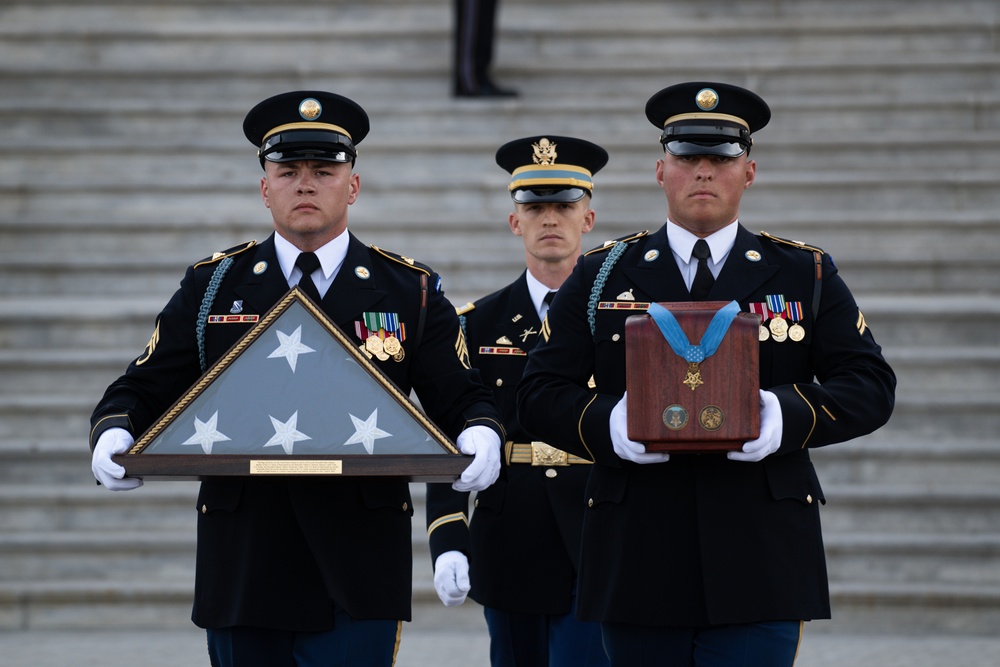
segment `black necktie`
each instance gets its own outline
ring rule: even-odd
[[[715,281],[707,262],[711,255],[710,249],[707,243],[704,239],[699,239],[695,244],[693,249],[692,256],[698,259],[698,264],[696,274],[691,287],[691,295],[693,300],[705,300]]]
[[[555,291],[548,291],[543,298],[543,303],[547,305],[551,305],[551,303],[556,293]]]
[[[298,285],[302,291],[312,299],[316,304],[320,304],[321,298],[319,292],[311,276],[314,271],[320,267],[320,263],[318,258],[314,252],[301,252],[296,259],[295,265],[300,268],[303,274],[299,281]]]

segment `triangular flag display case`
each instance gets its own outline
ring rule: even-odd
[[[113,457],[132,477],[187,479],[215,476],[308,475],[349,476],[401,476],[413,481],[453,481],[470,462],[409,398],[371,362],[365,349],[357,347],[299,288],[293,288],[219,360],[125,453]]]

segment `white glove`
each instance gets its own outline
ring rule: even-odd
[[[480,491],[486,488],[496,481],[499,475],[500,465],[500,439],[496,432],[486,426],[478,425],[464,429],[455,443],[463,454],[475,456],[473,460],[463,472],[458,480],[453,483],[452,488],[458,491]]]
[[[627,391],[613,409],[611,413],[609,422],[610,434],[614,451],[620,458],[641,464],[658,463],[669,461],[669,453],[661,452],[646,452],[646,447],[641,443],[630,440],[627,434]]]
[[[440,554],[435,561],[434,586],[439,598],[446,607],[458,606],[464,602],[471,587],[469,576],[469,564],[465,553],[453,550]]]
[[[141,478],[131,477],[125,477],[126,470],[111,459],[112,455],[126,452],[132,445],[134,440],[131,434],[124,429],[115,427],[103,432],[95,445],[92,457],[92,471],[96,479],[111,491],[131,490],[144,484]]]
[[[780,403],[776,395],[770,391],[759,390],[761,411],[760,424],[760,433],[757,439],[745,443],[740,451],[728,452],[728,458],[735,461],[756,462],[777,451],[781,443],[783,431],[782,415]]]

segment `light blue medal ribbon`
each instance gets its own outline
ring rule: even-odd
[[[698,364],[713,355],[717,350],[740,309],[739,303],[734,300],[716,312],[703,335],[700,344],[691,344],[686,335],[671,312],[657,303],[651,303],[647,311],[674,352],[691,364]]]

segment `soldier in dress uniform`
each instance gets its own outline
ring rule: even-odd
[[[598,624],[576,621],[573,614],[584,506],[581,499],[592,462],[533,440],[518,423],[515,412],[515,391],[530,350],[539,342],[548,305],[581,255],[582,236],[592,230],[596,214],[590,206],[594,175],[608,162],[607,151],[593,143],[570,137],[542,135],[513,140],[497,150],[496,163],[512,174],[509,186],[514,208],[507,219],[512,232],[523,240],[527,268],[515,282],[461,309],[472,364],[494,392],[509,439],[505,445],[503,474],[497,483],[478,494],[469,530],[469,495],[438,484],[428,485],[428,531],[437,592],[446,605],[461,604],[471,584],[471,598],[482,604],[491,639],[490,651],[492,667],[595,667],[607,665]]]
[[[483,489],[497,478],[503,431],[490,393],[469,366],[459,321],[433,270],[408,258],[363,244],[347,230],[347,211],[359,195],[360,177],[353,169],[358,145],[370,130],[365,111],[350,99],[325,91],[299,91],[276,95],[256,105],[245,118],[244,133],[257,150],[264,173],[259,185],[263,203],[271,212],[275,232],[261,243],[246,242],[189,266],[179,288],[158,316],[153,338],[121,377],[111,384],[92,414],[91,444],[95,478],[113,491],[137,488],[143,481],[127,477],[110,456],[121,453],[250,328],[251,324],[211,324],[230,312],[265,314],[296,283],[359,345],[355,324],[370,322],[372,314],[392,314],[407,332],[397,353],[372,359],[404,393],[414,389],[429,417],[473,459],[455,485],[462,491]],[[195,593],[192,621],[207,630],[209,652],[213,666],[333,665],[385,667],[394,664],[402,622],[411,617],[411,500],[406,479],[383,477],[218,477],[203,481],[197,503],[198,527]]]
[[[749,156],[753,135],[771,118],[767,104],[753,92],[724,83],[688,82],[662,89],[646,103],[646,116],[659,130],[664,153],[656,165],[656,177],[668,200],[667,221],[658,231],[633,234],[587,254],[562,287],[548,315],[547,337],[532,350],[518,392],[518,417],[523,428],[552,445],[595,461],[588,483],[578,591],[578,612],[581,619],[601,622],[605,647],[614,666],[681,665],[740,667],[792,666],[804,621],[831,616],[819,511],[824,496],[808,451],[868,434],[888,421],[894,404],[895,378],[854,299],[829,256],[816,247],[748,231],[738,220],[741,194],[753,184],[757,165]],[[762,314],[759,348],[760,437],[731,452],[688,455],[649,451],[627,437],[624,322],[640,303],[689,301],[695,298],[738,302],[742,311]],[[598,391],[587,388],[592,375]]]

